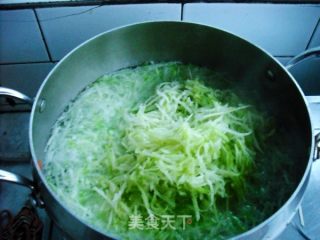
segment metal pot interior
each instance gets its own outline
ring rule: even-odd
[[[37,166],[37,160],[45,158],[44,151],[52,126],[70,101],[75,98],[82,89],[102,75],[106,73],[152,61],[158,62],[171,61],[179,61],[208,67],[219,72],[225,73],[233,80],[233,84],[238,86],[243,90],[243,94],[257,100],[260,108],[276,118],[277,126],[285,136],[287,141],[282,143],[293,157],[294,167],[291,172],[293,181],[297,187],[304,175],[309,163],[310,153],[310,148],[312,144],[312,131],[308,111],[302,94],[293,79],[284,68],[279,65],[272,57],[257,47],[244,40],[224,31],[205,26],[190,23],[172,22],[154,22],[133,25],[102,34],[81,45],[70,53],[52,70],[39,91],[32,112],[30,136],[30,142],[37,173],[46,188],[48,187],[40,170]],[[40,109],[41,101],[45,101],[45,108]],[[274,178],[270,176],[270,182]]]

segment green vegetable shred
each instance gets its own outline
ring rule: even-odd
[[[118,71],[101,77],[82,91],[63,113],[54,126],[46,148],[46,156],[43,166],[45,176],[50,186],[64,204],[76,215],[92,226],[107,234],[123,239],[224,239],[241,233],[253,227],[271,215],[286,199],[291,190],[290,185],[284,192],[279,190],[275,194],[271,183],[266,180],[269,173],[281,168],[265,162],[269,156],[265,146],[270,143],[275,130],[273,119],[247,99],[241,98],[235,89],[230,88],[227,78],[207,68],[173,62],[168,63],[150,64]],[[288,174],[279,175],[277,181],[288,181]],[[272,152],[283,158],[281,151]]]

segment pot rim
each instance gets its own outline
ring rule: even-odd
[[[33,165],[37,172],[43,184],[50,194],[61,206],[67,212],[81,223],[102,235],[108,237],[112,237],[112,234],[108,235],[100,229],[80,218],[67,208],[63,202],[52,190],[48,184],[37,162],[37,157],[34,149],[33,134],[33,123],[34,117],[40,98],[42,91],[56,69],[60,67],[69,56],[88,43],[104,35],[124,29],[139,25],[160,24],[175,24],[190,25],[207,28],[222,32],[237,38],[254,47],[265,54],[281,67],[281,68],[289,77],[300,94],[299,94],[303,101],[308,114],[308,120],[310,128],[310,136],[312,136],[308,163],[301,179],[298,185],[287,201],[275,212],[271,216],[252,228],[238,235],[231,237],[233,239],[243,238],[244,239],[257,230],[267,225],[272,221],[286,208],[287,208],[300,192],[304,185],[308,183],[311,167],[313,160],[313,151],[315,147],[315,135],[312,121],[306,98],[297,82],[290,72],[274,57],[268,52],[261,47],[231,32],[215,27],[209,25],[192,22],[182,21],[144,21],[137,23],[129,24],[114,28],[96,35],[85,41],[73,49],[63,57],[55,67],[48,74],[38,90],[32,107],[29,125],[29,141]],[[293,211],[292,216],[294,215],[295,211]],[[301,200],[300,198],[299,203],[300,205]]]

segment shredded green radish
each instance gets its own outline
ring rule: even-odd
[[[168,63],[146,65],[105,75],[89,86],[72,102],[53,127],[52,134],[47,145],[44,166],[44,173],[52,189],[73,213],[101,231],[125,239],[223,239],[243,232],[261,221],[271,214],[275,206],[264,212],[255,203],[254,193],[269,194],[268,187],[255,187],[260,176],[252,177],[257,168],[257,156],[263,152],[264,142],[274,131],[264,113],[260,112],[251,104],[244,102],[234,91],[217,88],[223,77],[205,68],[172,62]],[[163,227],[163,216],[174,216],[176,226],[175,230]],[[146,218],[154,215],[159,221],[159,228],[147,229]],[[132,221],[135,216],[141,216],[143,221],[139,229]],[[192,222],[183,222],[182,214],[192,218]]]

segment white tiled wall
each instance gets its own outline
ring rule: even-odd
[[[58,60],[75,47],[86,40],[100,33],[111,29],[117,27],[138,22],[156,20],[180,20],[181,16],[181,4],[137,4],[133,5],[111,5],[96,7],[89,6],[81,7],[67,7],[40,9],[36,9],[40,20],[48,46],[54,60]]]
[[[184,4],[183,21],[190,21],[214,26],[231,32],[244,38],[260,46],[276,56],[294,56],[304,51],[317,24],[320,17],[320,7],[315,5],[299,5],[277,4],[218,4],[214,3],[210,4]]]
[[[320,46],[320,4],[307,5],[265,4],[200,3],[192,3],[184,4],[182,9],[182,4],[140,4],[70,7],[61,7],[18,10],[0,10],[0,85],[17,89],[33,97],[41,83],[56,61],[58,61],[68,52],[82,42],[104,31],[124,25],[143,21],[156,20],[181,20],[182,15],[184,21],[189,21],[201,23],[225,29],[245,38],[261,46],[274,55],[282,64],[286,64],[292,57],[303,51],[308,47]]]
[[[13,10],[9,11],[0,11],[0,64],[7,63],[30,62],[45,61],[49,61],[48,56],[41,35],[33,10]]]
[[[317,28],[314,31],[312,39],[310,41],[309,48],[320,47],[320,19],[319,19]],[[320,10],[320,5],[319,7],[319,12]]]
[[[291,59],[291,57],[276,57],[276,58],[279,62],[285,66]]]

